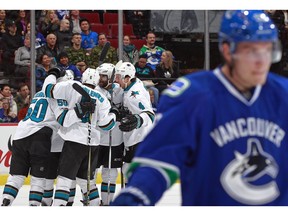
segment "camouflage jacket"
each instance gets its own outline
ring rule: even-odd
[[[79,62],[80,62],[84,61],[88,67],[91,65],[90,55],[87,53],[85,49],[81,48],[78,50],[77,50],[72,47],[65,50],[67,54],[69,59],[69,63],[72,64],[76,65],[78,61]]]
[[[99,65],[99,59],[102,49],[103,48],[98,45],[94,47],[91,52],[90,57],[92,64],[92,66],[90,65],[92,68],[97,68]],[[115,65],[117,62],[118,61],[117,56],[117,52],[115,48],[114,47],[110,47],[104,60],[103,63],[111,63]]]

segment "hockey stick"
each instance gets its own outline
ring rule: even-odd
[[[11,136],[12,136],[11,134],[8,140],[8,150],[12,152],[12,147]]]
[[[111,185],[110,178],[111,163],[112,155],[112,130],[110,130],[109,133],[109,152],[108,171],[107,194],[107,202],[108,206],[110,202],[110,183]],[[111,101],[110,99],[111,106],[112,108],[113,100],[113,87],[112,85],[114,81],[115,75],[116,70],[121,66],[122,62],[122,60],[118,61],[114,68],[109,81],[111,84]]]
[[[85,199],[83,202],[83,205],[88,206],[89,206],[90,202],[90,197],[89,199],[90,191],[90,181],[91,175],[90,177],[91,167],[91,144],[90,146],[91,140],[91,119],[92,113],[89,114],[88,123],[88,133],[87,144],[89,148],[88,153],[88,159],[87,176],[87,190],[86,194]],[[72,87],[80,94],[89,102],[91,102],[91,98],[89,94],[78,84],[77,83],[73,83]]]
[[[103,63],[105,59],[107,54],[110,47],[110,43],[108,40],[104,45],[101,51],[99,58],[99,66]]]

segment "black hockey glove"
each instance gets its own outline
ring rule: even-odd
[[[136,129],[140,128],[143,123],[143,120],[141,116],[137,114],[133,115],[130,115],[123,118],[122,118],[120,122],[121,122],[119,126],[119,129],[124,132],[129,132],[135,129]]]
[[[74,109],[76,113],[77,117],[81,119],[82,118],[87,114],[93,114],[95,110],[95,105],[96,105],[95,103],[91,101],[92,102],[84,102],[76,103],[76,107],[75,105]]]
[[[50,69],[49,69],[47,73],[48,75],[52,74],[58,79],[59,77],[63,77],[65,75],[66,71],[63,69],[59,67],[54,67]]]
[[[112,106],[110,110],[110,113],[114,113],[116,116],[116,121],[118,121],[118,123],[121,119],[120,111],[119,110],[116,106]]]

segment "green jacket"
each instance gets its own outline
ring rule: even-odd
[[[90,67],[95,68],[97,68],[99,65],[99,59],[102,49],[103,48],[98,45],[93,48],[90,55],[91,63]],[[117,52],[115,48],[114,47],[110,47],[104,60],[102,63],[111,63],[115,65],[118,61],[117,56]]]

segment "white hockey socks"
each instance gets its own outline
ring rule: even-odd
[[[89,202],[89,206],[99,206],[101,203],[97,186],[95,182],[95,179],[94,179],[90,181],[90,185]],[[86,201],[85,198],[87,195],[87,181],[86,179],[76,178],[77,182],[81,189],[83,200],[84,205]]]
[[[113,199],[115,193],[116,187],[116,181],[118,174],[117,168],[111,168],[109,172],[109,168],[104,168],[103,166],[102,171],[102,180],[103,180],[101,184],[101,194],[102,204],[105,206],[109,205],[110,203]],[[109,189],[108,187],[109,185]]]
[[[29,196],[29,205],[32,206],[40,206],[41,204],[42,199],[44,191],[45,185],[45,178],[40,178],[32,176],[31,177],[30,184],[31,186]]]
[[[73,180],[72,183],[70,190],[69,199],[67,205],[68,206],[73,206],[76,192],[76,180]]]
[[[7,178],[7,182],[5,185],[3,192],[3,198],[2,205],[4,206],[8,206],[12,205],[13,202],[17,195],[19,190],[22,186],[24,182],[25,178],[25,176],[17,175],[9,175],[8,180]]]
[[[46,179],[45,188],[42,200],[42,206],[51,206],[52,204],[53,199],[54,185],[54,179]]]
[[[55,193],[54,198],[53,206],[66,206],[68,202],[69,198],[70,190],[72,183],[73,180],[67,178],[62,176],[58,176],[57,180],[56,189]]]

